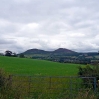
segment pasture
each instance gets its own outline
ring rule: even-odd
[[[78,64],[64,63],[60,63],[48,61],[42,60],[37,60],[25,58],[9,57],[4,56],[0,56],[0,68],[4,69],[7,72],[12,74],[23,75],[29,75],[33,76],[31,75],[35,76],[33,75],[38,76],[76,76],[78,71],[78,68],[76,68],[80,65]]]
[[[10,98],[11,99],[78,99],[82,96],[82,91],[86,92],[86,89],[83,89],[82,85],[82,81],[81,78],[69,77],[66,76],[76,76],[78,72],[78,68],[79,64],[61,63],[54,62],[41,60],[37,60],[25,58],[12,57],[0,56],[0,68],[4,69],[7,73],[14,74],[12,75],[5,75],[5,73],[1,71],[0,76],[1,76],[2,90],[0,90],[0,99],[8,99],[9,96]],[[95,99],[97,98],[89,98],[93,96],[92,95],[95,97],[94,94],[90,94],[88,93],[88,95],[83,95],[85,96],[81,98],[84,99]],[[90,90],[88,89],[89,90],[88,92],[90,92]],[[80,90],[81,92],[79,95]],[[60,76],[62,77],[59,77]]]

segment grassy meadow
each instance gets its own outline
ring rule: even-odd
[[[62,63],[53,62],[49,61],[42,60],[38,60],[23,58],[12,57],[0,56],[0,68],[4,69],[6,72],[14,74],[25,75],[33,75],[48,76],[76,76],[78,71],[78,68],[76,68],[80,65],[78,64]]]
[[[59,76],[76,76],[78,72],[78,68],[79,64],[61,63],[54,62],[42,60],[37,60],[25,58],[12,57],[0,56],[0,69],[1,67],[0,74],[0,85],[2,85],[0,92],[0,99],[80,99],[79,97],[83,96],[81,99],[96,99],[94,93],[90,94],[90,89],[87,93],[86,89],[83,89],[82,85],[82,81],[80,78],[70,77],[56,77]],[[5,74],[5,72],[12,74],[15,74],[15,76],[10,76]],[[84,91],[86,95],[82,96],[83,91]],[[3,69],[4,71],[1,70]],[[24,76],[21,76],[22,75]],[[32,76],[33,75],[35,76]],[[40,77],[41,76],[43,77]],[[80,92],[82,93],[79,93]]]

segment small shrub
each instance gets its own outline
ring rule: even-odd
[[[87,89],[86,91],[84,90],[85,91],[82,90],[79,92],[75,99],[97,99],[96,95],[94,93],[91,89]]]
[[[96,84],[98,89],[98,87],[99,73],[99,64],[95,64],[93,65],[86,65],[86,67],[83,67],[79,66],[78,69],[79,69],[78,76],[87,77],[96,77],[96,81],[97,83]],[[94,79],[92,78],[88,78],[90,79],[82,79],[83,81],[83,86],[85,83],[87,88],[89,86],[89,82],[90,83],[94,84]],[[93,86],[93,85],[92,84],[92,86]]]
[[[26,89],[26,85],[25,87],[24,83],[20,84],[17,82],[13,80],[13,76],[11,75],[6,74],[1,68],[0,70],[0,99],[24,99],[25,95],[26,97],[27,91],[24,89]]]

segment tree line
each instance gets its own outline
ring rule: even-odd
[[[11,50],[6,50],[4,56],[14,57],[18,57],[23,58],[25,57],[24,54],[19,54],[19,55],[14,52],[10,51]]]

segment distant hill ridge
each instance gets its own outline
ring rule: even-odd
[[[20,54],[24,54],[25,57],[35,59],[47,60],[52,61],[64,63],[77,63],[86,64],[93,63],[95,61],[99,60],[99,54],[96,52],[86,52],[88,53],[84,52],[86,53],[81,53],[77,52],[64,48],[61,48],[57,49],[53,51],[47,51],[39,49],[30,49]]]
[[[77,53],[73,51],[68,49],[62,48],[60,48],[52,52],[57,53],[62,53],[60,52],[64,53],[62,52],[67,53]]]
[[[42,54],[46,53],[44,54],[49,53],[78,53],[76,52],[68,49],[62,48],[58,48],[60,49],[57,49],[53,51],[47,51],[39,49],[30,49],[22,53],[27,54],[41,54],[42,52]]]

